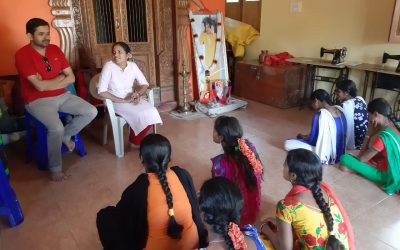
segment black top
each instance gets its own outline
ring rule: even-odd
[[[143,172],[123,193],[121,199],[116,206],[109,206],[100,210],[97,215],[97,221],[96,221],[100,239],[105,250],[111,249],[120,250],[130,250],[143,249],[146,245],[148,233],[147,214],[147,200],[149,183],[147,174]],[[177,166],[171,168],[178,177],[184,188],[192,208],[192,218],[196,225],[199,236],[199,247],[207,247],[207,233],[202,222],[195,189],[190,174],[185,170]]]

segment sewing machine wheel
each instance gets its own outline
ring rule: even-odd
[[[340,57],[342,58],[346,57],[347,53],[347,49],[348,48],[344,47],[340,50]]]

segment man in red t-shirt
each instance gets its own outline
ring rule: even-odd
[[[26,110],[32,115],[45,125],[48,130],[47,138],[49,165],[49,169],[51,173],[51,179],[55,181],[62,181],[67,177],[62,171],[61,148],[63,142],[71,152],[74,149],[75,145],[71,137],[92,121],[97,114],[97,109],[92,105],[80,98],[65,91],[64,88],[75,81],[75,76],[62,51],[55,45],[50,44],[50,33],[49,24],[44,20],[37,18],[33,18],[28,21],[26,25],[26,31],[31,43],[23,47],[15,55],[16,66],[20,76],[21,90]],[[68,113],[74,116],[72,120],[64,127],[58,116],[58,111]]]

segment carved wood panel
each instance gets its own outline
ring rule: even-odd
[[[183,62],[186,66],[186,69],[191,69],[191,56],[190,49],[188,45],[188,40],[187,38],[189,30],[189,14],[188,10],[189,4],[189,0],[175,0],[175,27],[176,31],[175,40],[176,51],[175,58],[175,95],[179,105],[182,106],[183,104],[183,83],[182,79],[179,74],[182,70],[182,66]],[[190,85],[189,87],[188,85],[189,101],[193,99],[193,91]]]
[[[50,0],[49,4],[52,8],[51,12],[55,18],[52,22],[53,27],[55,27],[59,33],[60,37],[61,49],[64,53],[72,68],[78,68],[78,55],[76,43],[74,21],[72,18],[73,14],[72,8],[72,4],[71,0]]]
[[[146,0],[147,42],[129,42],[127,16],[133,13],[127,13],[126,0],[111,0],[107,3],[112,3],[112,15],[108,15],[108,20],[112,16],[113,31],[116,38],[109,41],[111,42],[98,43],[99,40],[96,33],[96,24],[95,11],[96,7],[93,0],[81,0],[80,3],[82,24],[78,31],[81,37],[80,39],[82,43],[80,47],[80,58],[82,58],[82,67],[98,68],[102,68],[103,65],[112,58],[111,48],[113,43],[117,41],[122,41],[127,43],[131,48],[135,60],[139,64],[146,78],[152,86],[156,85],[156,77],[154,53],[154,42],[153,21],[152,0]],[[75,18],[79,20],[78,14]]]
[[[139,42],[129,43],[133,50],[135,62],[144,73],[150,84],[160,86],[162,102],[177,101],[182,104],[182,80],[177,73],[181,71],[183,62],[191,69],[190,50],[187,39],[187,34],[189,25],[188,14],[189,0],[146,0],[147,31],[148,37],[147,42]],[[100,68],[107,61],[111,59],[111,44],[97,44],[96,37],[93,8],[93,0],[50,0],[49,4],[52,8],[52,13],[57,18],[53,21],[53,25],[60,32],[61,42],[61,48],[66,55],[74,69],[91,68]],[[116,32],[116,40],[127,41],[127,25],[126,0],[112,0],[115,7],[112,14],[119,19],[112,20],[120,25],[120,32]]]
[[[174,47],[173,41],[174,35],[172,31],[173,29],[173,4],[172,0],[154,0],[155,32],[155,49],[156,71],[157,82],[161,88],[161,102],[169,102],[175,100],[174,85]]]

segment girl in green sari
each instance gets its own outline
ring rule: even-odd
[[[400,130],[394,121],[391,117],[392,114],[390,104],[383,98],[373,99],[368,105],[369,123],[368,134],[364,140],[364,144],[357,157],[350,154],[346,154],[341,157],[341,169],[345,170],[348,168],[357,172],[372,181],[377,183],[382,186],[386,193],[390,195],[400,191]]]

